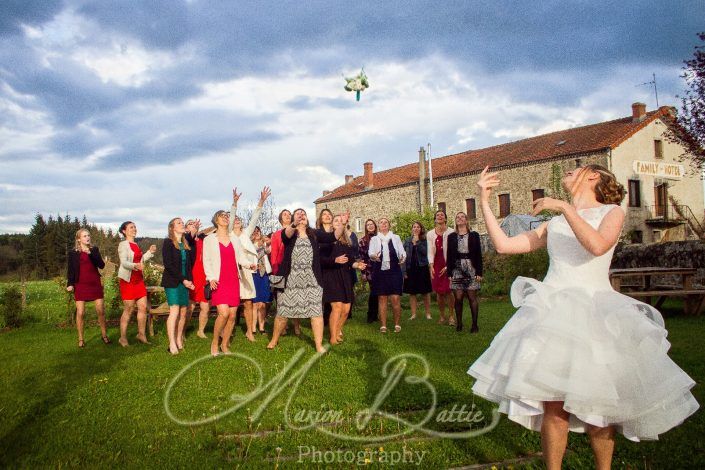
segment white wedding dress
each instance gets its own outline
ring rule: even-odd
[[[593,256],[580,244],[565,218],[559,215],[548,223],[547,246],[551,265],[543,282],[519,276],[511,286],[511,300],[517,311],[467,372],[476,379],[473,389],[474,393],[499,405],[499,411],[527,428],[540,431],[545,401],[563,401],[565,410],[570,413],[570,431],[585,432],[587,424],[603,427],[613,425],[629,440],[657,439],[658,435],[681,423],[698,409],[699,405],[690,392],[695,382],[666,355],[670,347],[662,316],[655,308],[612,290],[608,275],[614,247],[601,256]],[[578,211],[581,217],[596,229],[609,210],[623,210],[612,204]]]

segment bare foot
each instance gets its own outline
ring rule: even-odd
[[[332,345],[337,345],[341,342],[338,340],[334,340],[332,339],[328,342]]]
[[[211,346],[211,354],[214,358],[215,357],[219,355],[218,350],[218,346],[216,345],[215,347]]]
[[[247,334],[246,332],[246,338],[251,342],[255,342],[256,340],[252,332],[248,332]]]
[[[175,347],[170,346],[169,349],[170,354],[172,355],[176,355],[180,352],[179,351],[178,347],[174,346]]]
[[[317,349],[317,353],[322,354],[324,354],[328,352],[328,350],[324,347],[320,347],[322,348]]]
[[[277,346],[277,343],[272,341],[269,342],[267,346],[267,349],[272,350]]]
[[[184,348],[184,347],[183,343],[179,344],[177,342],[177,346],[178,350],[183,350]]]
[[[204,339],[207,339],[207,337],[204,332],[198,331],[197,333],[197,337]]]
[[[128,340],[125,338],[121,337],[118,341],[121,346],[125,347],[129,346]]]
[[[446,322],[446,321],[445,317],[441,317],[438,321],[438,324],[445,324]]]
[[[150,344],[150,343],[146,337],[147,336],[143,335],[138,334],[137,336],[136,334],[136,339],[141,343],[146,344]]]

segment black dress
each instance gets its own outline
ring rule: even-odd
[[[354,303],[354,295],[352,279],[350,272],[355,261],[353,247],[337,242],[332,245],[330,254],[326,256],[321,256],[323,279],[323,302],[328,303],[337,302],[350,303]],[[348,258],[348,262],[344,264],[335,263],[335,258],[345,254]]]
[[[390,269],[386,270],[382,270],[382,261],[373,262],[373,277],[374,281],[373,286],[374,294],[379,296],[398,295],[402,295],[403,285],[403,276],[398,256],[391,240],[388,240],[388,247],[390,258]]]
[[[404,280],[404,285],[403,292],[412,295],[421,294],[419,295],[427,294],[432,292],[432,287],[430,273],[428,265],[424,266],[418,266],[418,243],[425,243],[425,241],[419,241],[416,245],[412,245],[411,258],[410,263],[407,263],[406,277]]]

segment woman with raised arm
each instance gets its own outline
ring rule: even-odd
[[[398,235],[391,232],[389,219],[383,217],[378,220],[379,232],[371,240],[368,252],[373,265],[374,289],[379,301],[380,333],[386,333],[387,311],[388,300],[391,300],[396,333],[401,331],[400,321],[401,315],[400,297],[403,290],[403,275],[401,265],[405,263],[406,253],[402,242]]]
[[[452,312],[453,296],[450,287],[450,282],[447,271],[447,264],[446,260],[447,252],[447,240],[449,235],[453,233],[453,229],[447,227],[447,214],[442,210],[437,210],[434,216],[435,226],[433,230],[427,234],[427,248],[429,267],[433,289],[435,293],[439,309],[439,324],[446,324],[446,307],[448,307],[448,325],[454,325],[455,323]]]
[[[123,311],[120,321],[120,336],[119,343],[124,347],[129,345],[127,338],[127,329],[134,306],[137,305],[137,317],[138,333],[136,337],[141,343],[150,344],[146,336],[147,304],[147,293],[143,275],[144,264],[153,257],[157,249],[156,245],[151,245],[148,251],[143,254],[140,248],[135,242],[137,232],[136,225],[131,221],[127,221],[120,224],[119,233],[125,238],[118,246],[118,256],[120,263],[118,271],[120,293],[123,303]]]
[[[210,307],[209,300],[205,298],[205,292],[206,278],[203,263],[203,241],[207,235],[211,233],[215,228],[209,227],[203,231],[199,231],[201,224],[200,219],[187,221],[186,227],[187,231],[185,235],[188,242],[195,251],[195,257],[192,270],[192,281],[195,288],[189,291],[189,297],[191,301],[190,314],[191,316],[197,303],[199,306],[199,315],[197,337],[206,339],[205,329],[207,325]]]
[[[470,307],[472,319],[471,333],[479,332],[478,319],[479,310],[478,297],[483,271],[481,245],[479,234],[470,230],[467,220],[467,215],[463,212],[457,212],[455,219],[455,232],[449,235],[447,258],[448,272],[455,301],[456,330],[461,331],[463,327],[462,319],[463,299],[467,297]]]
[[[372,238],[377,235],[377,225],[375,221],[371,219],[366,219],[364,227],[364,235],[359,240],[359,248],[360,258],[366,267],[361,272],[361,276],[362,280],[367,282],[369,291],[367,317],[367,323],[372,323],[378,320],[378,311],[379,305],[377,296],[374,293],[374,282],[372,274],[372,263],[369,256],[369,245]]]
[[[236,247],[239,243],[238,237],[232,233],[229,227],[230,213],[221,209],[214,214],[212,221],[215,231],[203,240],[203,262],[205,274],[211,294],[210,304],[216,306],[218,316],[215,321],[210,353],[216,357],[219,353],[219,349],[226,354],[230,353],[229,347],[232,334],[234,328],[236,311],[240,301],[240,287]]]
[[[250,238],[255,229],[265,201],[271,194],[271,189],[265,186],[261,192],[260,198],[247,226],[244,230],[242,221],[236,214],[238,201],[240,196],[235,188],[233,192],[233,203],[231,207],[230,226],[232,233],[239,239],[236,246],[240,267],[240,301],[243,306],[243,312],[246,323],[246,336],[249,341],[254,342],[256,330],[256,318],[253,306],[253,301],[257,295],[253,274],[257,268],[258,260],[257,249]]]
[[[426,236],[426,231],[421,222],[417,221],[412,224],[411,234],[404,242],[406,257],[404,265],[404,283],[403,292],[409,295],[411,314],[410,320],[415,320],[417,311],[417,294],[422,297],[424,304],[426,318],[431,320],[430,305],[430,294],[432,290],[431,278],[428,266],[428,262]]]
[[[323,302],[331,304],[331,312],[329,322],[330,344],[335,345],[342,341],[342,329],[350,311],[351,306],[354,300],[354,295],[352,277],[350,273],[352,269],[364,269],[365,265],[361,261],[357,261],[353,247],[341,215],[334,217],[332,227],[337,232],[341,231],[342,235],[332,244],[332,248],[329,255],[325,256],[321,255],[321,261],[323,277]]]
[[[99,269],[103,269],[105,264],[97,247],[91,245],[90,232],[86,229],[80,229],[76,232],[74,249],[69,252],[68,261],[67,284],[67,291],[73,292],[76,306],[76,324],[78,335],[78,347],[85,348],[84,333],[84,319],[86,302],[94,302],[100,328],[102,340],[106,345],[112,343],[107,335],[104,302],[104,294]]]
[[[282,231],[292,223],[292,215],[290,211],[285,209],[279,213],[278,220],[282,228],[272,234],[270,259],[272,268],[272,274],[279,275],[279,268],[284,256],[284,245],[282,241]],[[300,336],[300,319],[294,318],[292,320],[294,324],[294,329],[296,336]],[[273,296],[276,301],[281,290],[277,289],[273,291]],[[282,335],[286,335],[287,324],[283,330]]]
[[[285,253],[279,271],[279,275],[285,278],[285,288],[278,296],[277,315],[275,319],[273,336],[266,348],[271,349],[275,348],[288,318],[310,318],[317,352],[322,353],[326,351],[322,344],[323,336],[322,299],[323,293],[319,243],[332,243],[342,235],[342,226],[340,232],[329,233],[321,230],[313,230],[309,225],[305,209],[295,209],[293,216],[293,224],[287,227],[282,233],[282,238],[285,248]]]
[[[516,278],[511,289],[511,300],[519,309],[496,336],[489,347],[470,368],[468,373],[477,379],[472,389],[476,394],[499,404],[499,410],[527,428],[541,432],[543,457],[549,470],[560,469],[569,431],[589,433],[597,469],[610,469],[616,430],[631,440],[654,439],[694,413],[699,406],[689,391],[695,382],[666,355],[669,347],[662,317],[655,308],[612,290],[608,275],[612,255],[622,229],[625,215],[619,206],[626,192],[611,172],[602,166],[591,164],[566,173],[561,182],[571,195],[572,203],[550,198],[535,200],[534,214],[547,209],[561,214],[531,231],[510,238],[502,231],[491,209],[489,199],[492,189],[500,184],[499,176],[485,168],[478,181],[483,215],[490,238],[499,253],[525,253],[547,246],[550,260],[549,270],[543,282],[523,277]]]
[[[169,352],[174,355],[184,348],[184,339],[183,335],[189,301],[189,290],[195,289],[192,280],[192,270],[195,254],[184,235],[186,229],[182,218],[176,217],[171,220],[168,225],[168,236],[164,239],[162,247],[162,258],[164,266],[164,270],[162,275],[161,286],[165,288],[166,299],[169,306],[169,315],[166,323],[169,342]]]

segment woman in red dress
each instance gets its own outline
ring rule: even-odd
[[[219,350],[228,355],[231,336],[234,328],[236,311],[240,301],[240,284],[237,259],[235,247],[239,242],[239,238],[229,230],[230,212],[220,210],[215,213],[212,219],[212,223],[216,230],[205,238],[203,242],[203,264],[207,281],[211,288],[211,304],[216,306],[218,316],[214,325],[213,339],[211,345],[211,355],[218,356]]]
[[[138,329],[137,340],[145,344],[149,343],[146,336],[147,293],[142,272],[144,267],[144,263],[153,257],[157,246],[152,244],[147,252],[143,254],[140,248],[135,242],[137,231],[135,224],[130,221],[126,221],[119,227],[119,232],[125,239],[118,245],[118,255],[120,262],[118,273],[120,285],[120,292],[124,307],[120,322],[120,336],[119,343],[124,347],[129,345],[127,338],[127,329],[134,306],[137,305],[137,317]]]
[[[447,217],[444,211],[438,210],[434,215],[435,223],[434,230],[427,234],[427,250],[433,290],[436,294],[440,317],[438,323],[443,324],[446,322],[446,305],[448,308],[448,325],[455,325],[455,321],[453,311],[454,299],[450,287],[450,280],[448,276],[446,264],[447,248],[447,242],[448,236],[455,231],[447,226]]]
[[[104,296],[99,269],[104,268],[105,264],[97,247],[91,246],[91,240],[89,230],[81,229],[76,232],[75,239],[75,248],[69,252],[67,280],[67,291],[74,293],[76,308],[76,324],[79,340],[77,345],[81,348],[85,347],[84,334],[84,319],[86,302],[94,302],[103,341],[106,345],[112,343],[107,335],[104,305]]]
[[[208,338],[205,334],[205,329],[207,325],[210,306],[209,300],[205,298],[205,292],[206,278],[203,263],[203,240],[213,229],[211,228],[198,232],[201,225],[200,219],[186,221],[187,232],[186,236],[188,241],[196,250],[196,258],[192,270],[192,274],[194,289],[189,291],[190,299],[192,303],[190,308],[189,321],[197,302],[199,305],[199,324],[197,334],[198,338]]]

